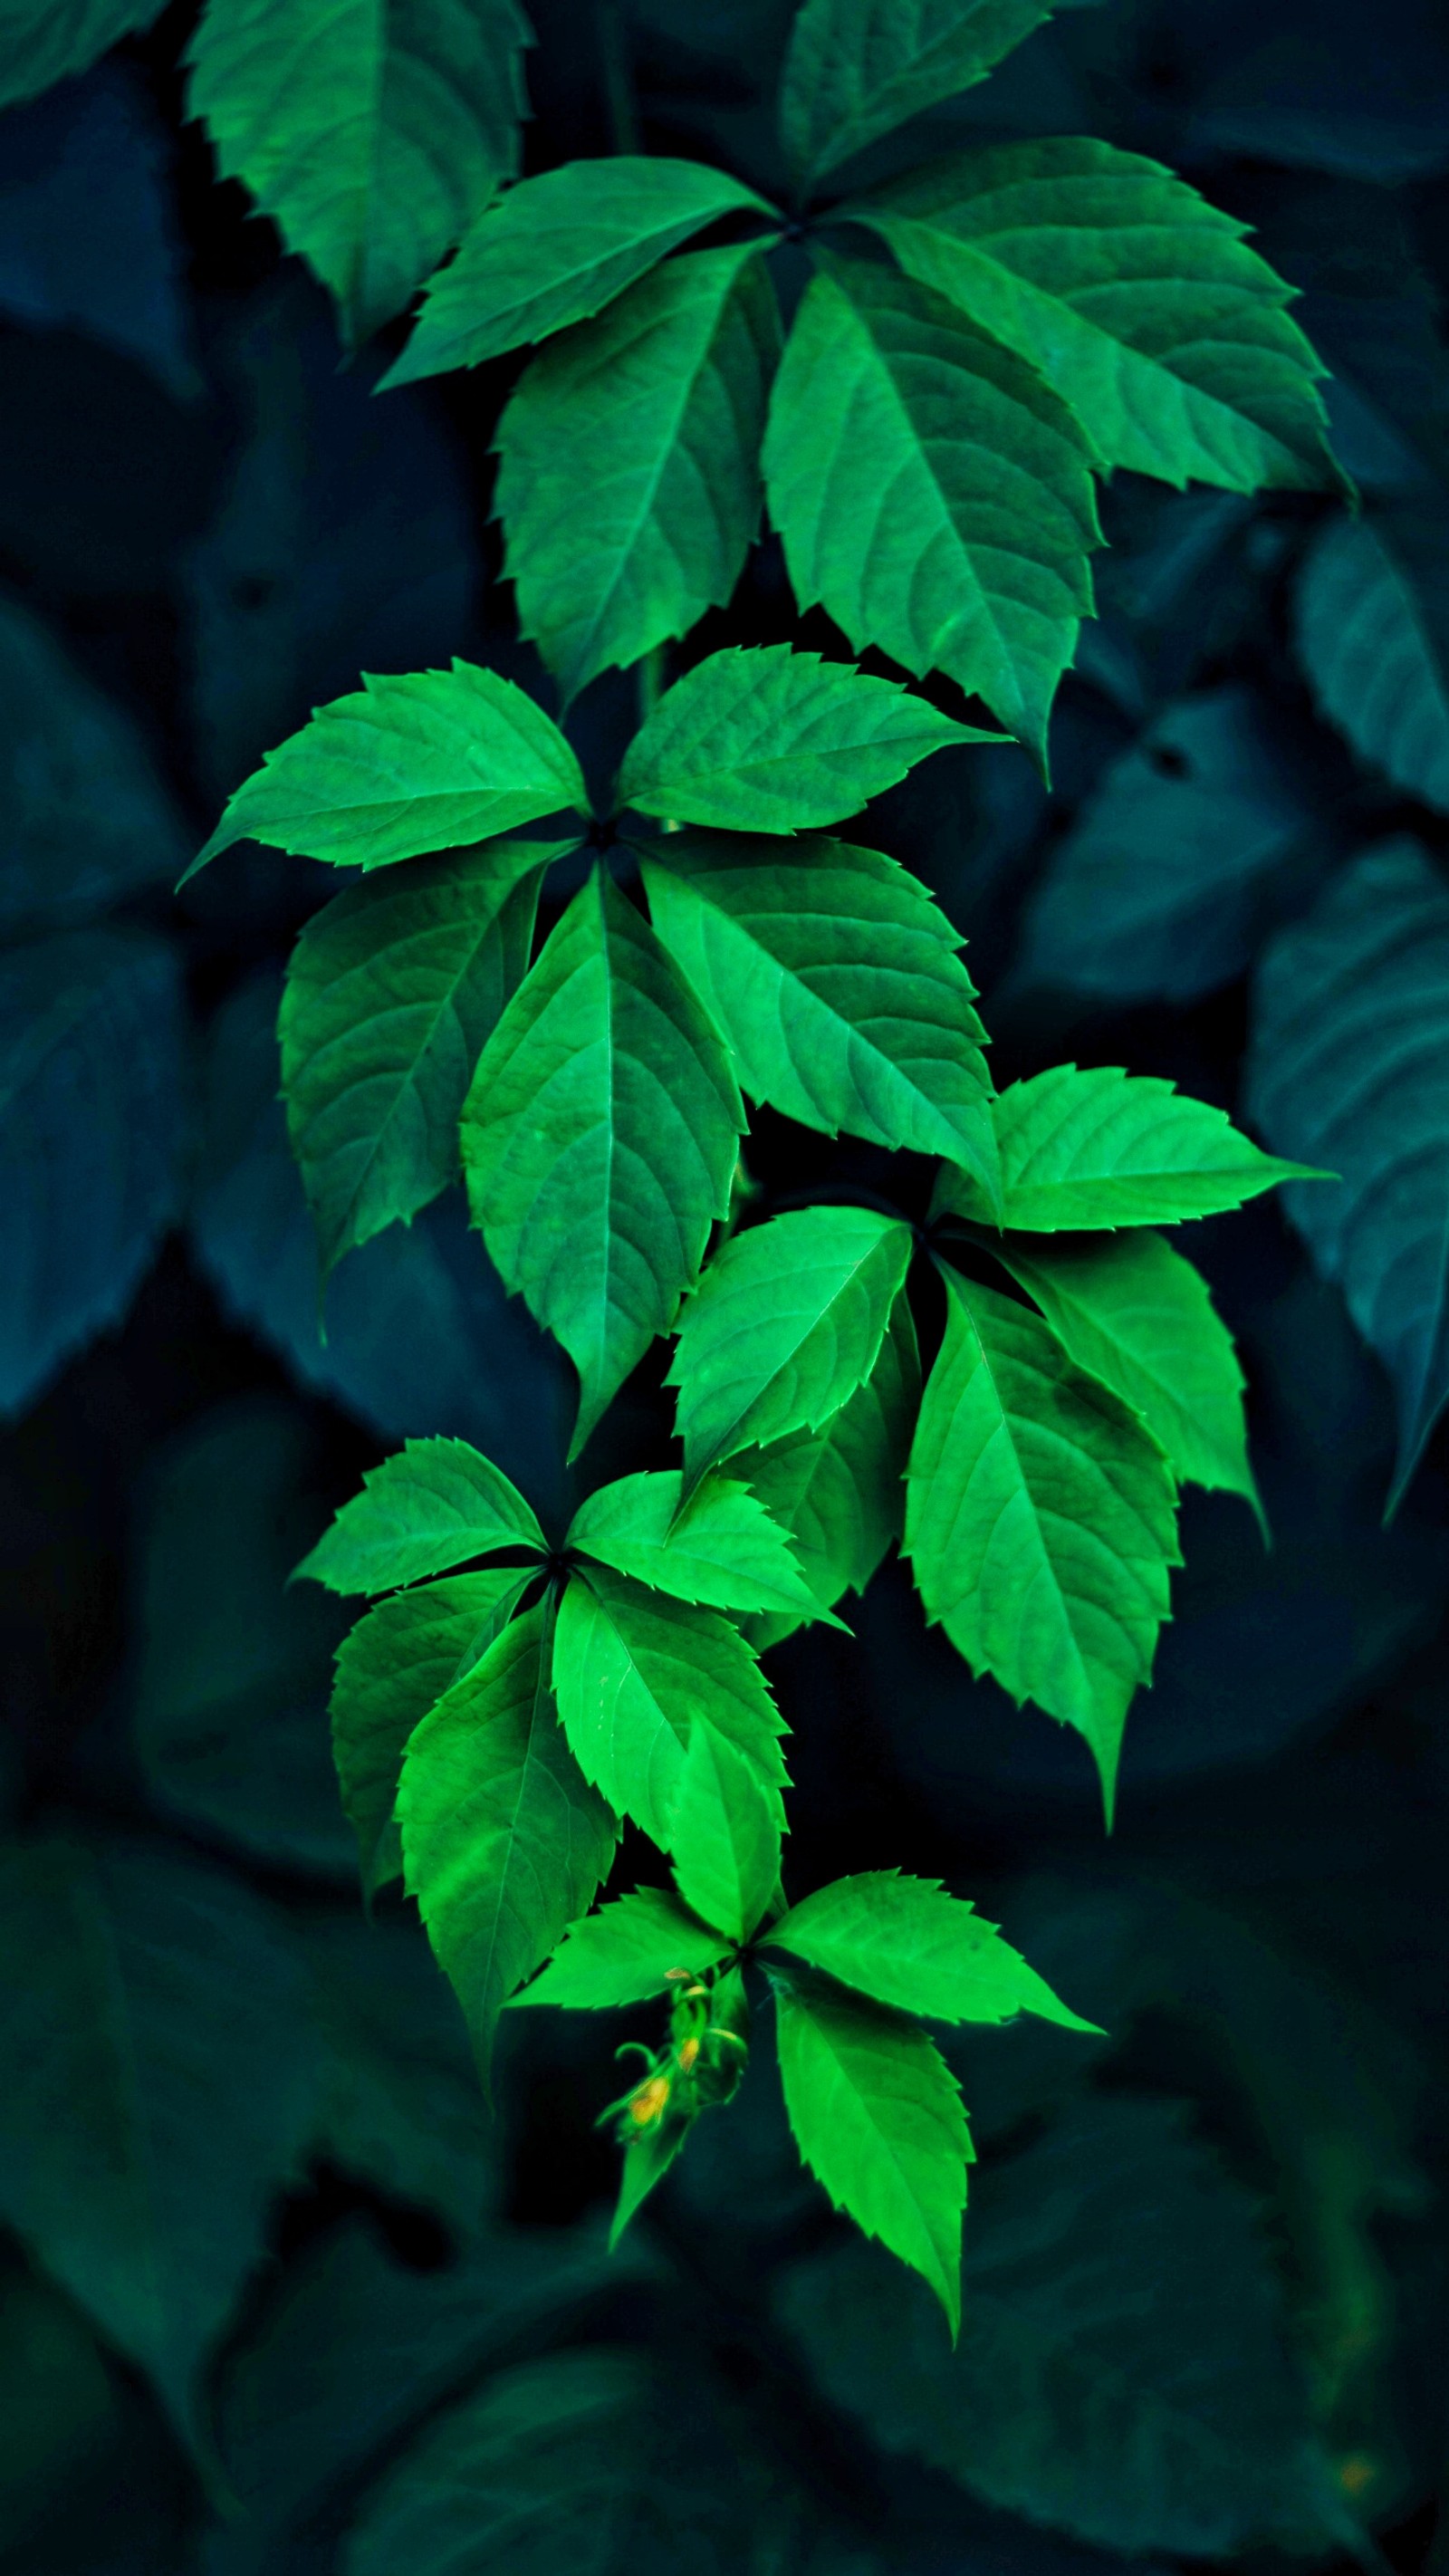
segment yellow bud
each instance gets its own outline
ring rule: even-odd
[[[681,2070],[687,2073],[693,2066],[699,2054],[700,2042],[698,2036],[690,2036],[684,2040],[678,2051],[678,2060]]]
[[[655,2075],[642,2084],[631,2098],[629,2104],[629,2116],[640,2130],[658,2124],[667,2105],[671,2088],[669,2078],[664,2075]]]

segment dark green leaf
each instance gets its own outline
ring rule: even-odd
[[[345,338],[356,344],[403,307],[418,284],[468,228],[499,182],[518,168],[518,122],[525,108],[521,56],[531,32],[516,0],[391,0],[385,10],[362,0],[322,11],[283,0],[209,0],[186,56],[192,68],[189,111],[205,120],[223,177],[242,180],[277,223],[287,248],[303,256],[336,297]]]
[[[670,1974],[686,1971],[693,1978],[728,1955],[731,1941],[705,1929],[672,1892],[642,1887],[611,1902],[569,1927],[561,1948],[533,1982],[514,1998],[514,2008],[535,2005],[596,2009],[621,2007],[667,1993]]]
[[[588,794],[576,757],[551,720],[519,686],[493,672],[456,660],[450,670],[363,677],[363,689],[324,705],[237,790],[189,874],[241,839],[257,838],[290,852],[364,870],[497,836],[567,807],[587,815]]]
[[[909,118],[981,81],[997,62],[1052,13],[1059,0],[807,0],[796,18],[782,79],[780,113],[782,139],[795,167],[807,178],[818,177]]]
[[[821,1612],[783,1531],[745,1484],[724,1476],[705,1478],[681,1509],[682,1476],[675,1470],[632,1475],[595,1491],[578,1510],[568,1534],[568,1546],[685,1601],[738,1612],[775,1611],[812,1619]]]
[[[407,1222],[458,1174],[458,1118],[481,1048],[527,969],[542,871],[571,843],[504,842],[410,865],[403,873],[350,887],[310,920],[292,951],[279,1024],[289,1129],[317,1229],[323,1270],[398,1218]]]
[[[921,1367],[908,1299],[898,1296],[872,1374],[819,1431],[796,1431],[752,1454],[749,1463],[752,1485],[777,1519],[790,1529],[818,1598],[832,1605],[849,1589],[862,1592],[893,1541],[901,1535],[904,1504],[904,1474],[919,1403]],[[778,1623],[771,1623],[775,1635],[786,1632]]]
[[[610,664],[631,664],[730,597],[758,528],[761,493],[758,457],[769,385],[778,354],[780,322],[758,245],[746,244],[682,255],[634,286],[595,321],[580,324],[533,360],[500,420],[497,496],[521,623],[570,698]]]
[[[507,1625],[472,1672],[451,1687],[416,1729],[407,1746],[398,1798],[407,1889],[416,1898],[436,1954],[459,1996],[486,2081],[494,2028],[508,1997],[556,1947],[569,1923],[587,1910],[612,1861],[618,1830],[615,1817],[583,1777],[561,1730],[547,1673],[547,1614],[540,1606]]]
[[[1094,1755],[1110,1817],[1123,1724],[1135,1689],[1149,1679],[1159,1626],[1169,1614],[1168,1568],[1177,1562],[1173,1476],[1156,1441],[1114,1393],[1081,1370],[1032,1311],[948,1270],[946,1335],[927,1384],[908,1472],[906,1543],[924,1606],[978,1673],[990,1672],[1019,1704],[1028,1698],[1084,1735]]]
[[[1327,372],[1285,308],[1294,293],[1241,238],[1249,227],[1217,209],[1156,162],[1085,136],[1025,141],[951,158],[849,211],[884,236],[903,268],[1036,368],[1074,412],[1104,464],[1153,475],[1182,488],[1190,479],[1244,492],[1266,487],[1332,489],[1336,482],[1316,380]]]
[[[1323,529],[1306,558],[1296,593],[1298,651],[1321,708],[1346,734],[1358,753],[1408,792],[1449,813],[1449,525],[1438,511],[1415,506],[1369,518],[1333,520]]]
[[[699,1918],[736,1942],[750,1937],[769,1905],[780,1878],[781,1828],[777,1795],[762,1784],[755,1763],[713,1727],[695,1724],[690,1731],[672,1812],[672,1847],[676,1880],[685,1903]]]
[[[47,90],[64,78],[84,71],[123,37],[147,28],[160,14],[165,0],[0,0],[0,108]]]
[[[802,2156],[835,2205],[925,2279],[945,2309],[954,2341],[959,2326],[961,2225],[972,2149],[957,2082],[927,2034],[913,2020],[824,1986],[780,1980],[776,1988],[780,2066],[788,2117]]]
[[[373,1594],[409,1584],[499,1549],[524,1546],[543,1556],[547,1543],[532,1510],[507,1477],[466,1442],[438,1437],[407,1442],[401,1451],[364,1475],[363,1490],[337,1513],[333,1525],[295,1571],[344,1594]]]
[[[1275,1160],[1235,1130],[1221,1110],[1177,1093],[1171,1082],[1110,1067],[1082,1070],[1063,1064],[1010,1087],[994,1104],[1006,1227],[1046,1232],[1171,1223],[1230,1209],[1287,1179],[1324,1177],[1303,1165]],[[942,1172],[936,1210],[987,1220],[992,1216],[968,1176]]]
[[[713,1221],[725,1215],[743,1114],[723,1046],[648,926],[603,870],[597,868],[554,931],[526,981],[507,1007],[479,1063],[461,1122],[462,1153],[473,1213],[506,1285],[564,1345],[579,1371],[581,1394],[575,1453],[652,1339],[672,1326],[680,1297],[696,1276]]]
[[[449,266],[430,281],[412,337],[379,389],[484,360],[594,316],[683,241],[724,214],[744,208],[769,214],[767,202],[719,170],[676,159],[620,155],[603,160],[571,162],[523,181],[483,212]]]
[[[1092,610],[1089,552],[1099,541],[1089,447],[1072,414],[1033,368],[966,320],[944,297],[882,266],[835,259],[813,280],[796,318],[773,392],[764,454],[769,504],[799,605],[822,604],[859,652],[875,644],[919,677],[937,668],[974,694],[1044,762],[1047,720],[1058,679],[1073,655],[1080,618]]]
[[[969,1904],[945,1893],[938,1882],[883,1870],[842,1878],[814,1892],[770,1927],[765,1939],[881,2003],[949,2022],[1000,2023],[1026,2010],[1074,2030],[1095,2030],[1059,2001],[1036,1971]]]
[[[668,1383],[678,1387],[678,1423],[691,1480],[713,1462],[799,1429],[819,1429],[871,1374],[913,1251],[910,1229],[898,1219],[847,1206],[818,1206],[778,1217],[730,1239],[712,1263],[686,1311]]]
[[[343,1806],[356,1834],[364,1891],[369,1897],[402,1871],[402,1849],[394,1813],[404,1751],[411,1733],[448,1689],[473,1671],[511,1616],[531,1576],[512,1567],[482,1569],[391,1595],[358,1621],[338,1651],[331,1703],[332,1743]]]
[[[745,1090],[803,1123],[833,1135],[843,1129],[883,1145],[940,1155],[972,1168],[988,1198],[997,1189],[990,1086],[972,985],[958,956],[959,936],[919,882],[886,856],[822,837],[792,844],[680,833],[667,836],[644,854],[644,873],[655,926],[728,1040]]]

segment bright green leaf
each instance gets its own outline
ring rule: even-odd
[[[1059,0],[807,0],[795,19],[780,92],[780,132],[793,165],[807,178],[819,177],[910,117],[973,86],[1052,13]]]
[[[696,1277],[713,1222],[725,1216],[743,1113],[723,1045],[650,928],[602,869],[597,869],[562,918],[483,1052],[462,1115],[461,1146],[473,1214],[509,1291],[521,1291],[534,1315],[561,1340],[578,1368],[582,1392],[574,1453],[653,1338],[672,1327],[680,1296]]]
[[[685,1601],[737,1612],[775,1611],[812,1619],[822,1614],[783,1531],[745,1484],[723,1475],[704,1478],[681,1510],[682,1478],[677,1470],[634,1474],[596,1490],[578,1510],[566,1544],[639,1581]]]
[[[961,2225],[972,2149],[957,2082],[924,2029],[906,2017],[824,1987],[781,1980],[776,1993],[780,2065],[787,2112],[801,2155],[838,2209],[924,2277],[944,2306],[954,2340],[959,2326]]]
[[[554,1683],[565,1733],[579,1765],[611,1804],[630,1816],[664,1850],[674,1849],[675,1820],[688,1745],[696,1727],[721,1735],[748,1761],[779,1822],[786,1775],[779,1742],[784,1727],[753,1654],[732,1624],[715,1611],[684,1605],[600,1567],[571,1579],[560,1605],[554,1652]]]
[[[731,1941],[706,1930],[671,1891],[640,1888],[609,1903],[570,1926],[561,1947],[533,1982],[514,1998],[514,2008],[535,2005],[598,2009],[622,2007],[667,1993],[669,1978],[682,1971],[694,1977],[730,1954]]]
[[[632,741],[619,779],[618,802],[651,815],[729,830],[786,834],[852,816],[933,752],[950,744],[1001,739],[961,725],[897,684],[784,645],[721,649],[688,672],[663,696]]]
[[[1449,522],[1442,511],[1406,505],[1368,518],[1329,520],[1307,554],[1297,587],[1296,618],[1298,652],[1323,713],[1342,729],[1361,757],[1386,773],[1396,786],[1449,813]]]
[[[338,1651],[331,1705],[332,1741],[343,1805],[357,1835],[364,1891],[369,1897],[402,1871],[402,1853],[394,1813],[404,1749],[413,1731],[450,1686],[472,1672],[512,1614],[531,1575],[509,1567],[483,1569],[391,1595],[356,1623]]]
[[[817,1206],[780,1216],[731,1238],[712,1262],[685,1314],[668,1382],[678,1388],[678,1424],[691,1480],[712,1462],[800,1429],[821,1427],[871,1374],[911,1257],[912,1235],[903,1221],[852,1206]]]
[[[762,1785],[754,1764],[713,1727],[695,1725],[689,1736],[673,1808],[672,1841],[675,1877],[686,1906],[733,1941],[748,1939],[768,1907],[779,1881],[781,1836],[778,1800]]]
[[[960,938],[917,879],[882,854],[821,837],[790,844],[682,833],[669,835],[644,853],[644,871],[654,925],[730,1044],[742,1084],[752,1096],[829,1135],[845,1130],[886,1146],[944,1155],[971,1168],[989,1199],[998,1188],[989,1078],[972,984],[957,954]]]
[[[1168,1568],[1177,1562],[1173,1476],[1155,1440],[1115,1394],[1076,1366],[1034,1312],[948,1270],[946,1335],[927,1384],[908,1472],[906,1544],[924,1606],[978,1673],[990,1672],[1018,1703],[1028,1698],[1084,1735],[1097,1762],[1109,1818],[1124,1720],[1136,1688],[1149,1679],[1159,1626],[1169,1615]]]
[[[629,665],[730,598],[758,528],[761,496],[759,446],[779,340],[779,318],[758,245],[745,244],[681,255],[633,287],[594,321],[580,324],[532,360],[498,425],[498,499],[522,632],[535,642],[569,699],[611,664]]]
[[[795,1432],[755,1452],[748,1461],[752,1485],[778,1521],[790,1529],[818,1599],[833,1605],[848,1589],[863,1591],[893,1541],[901,1535],[904,1504],[904,1474],[919,1403],[921,1367],[908,1299],[898,1296],[871,1375],[820,1430]]]
[[[561,1729],[547,1672],[547,1613],[542,1605],[508,1624],[473,1671],[450,1688],[416,1730],[407,1745],[398,1799],[407,1889],[416,1898],[436,1955],[459,1996],[486,2077],[494,2027],[509,1996],[556,1947],[568,1925],[586,1911],[612,1862],[618,1831],[615,1817],[582,1775]]]
[[[0,109],[43,92],[61,80],[84,71],[125,36],[142,31],[159,18],[165,0],[0,0]]]
[[[344,336],[355,345],[404,306],[418,284],[471,225],[499,182],[517,169],[519,120],[525,109],[521,57],[531,31],[515,0],[336,0],[326,9],[284,0],[209,0],[189,47],[191,113],[204,119],[224,178],[241,179],[276,222],[288,249],[303,256],[337,299]]]
[[[1110,1067],[1082,1070],[1063,1064],[1010,1087],[993,1105],[1004,1198],[1004,1226],[1045,1232],[1173,1223],[1234,1208],[1286,1179],[1320,1177],[1303,1165],[1275,1160],[1234,1129],[1223,1111],[1177,1092],[1171,1082]],[[935,1210],[989,1221],[990,1213],[968,1176],[942,1172]]]
[[[984,702],[1044,765],[1047,721],[1057,681],[1073,655],[1080,618],[1092,610],[1089,552],[1100,541],[1087,441],[1071,412],[1032,367],[965,319],[945,298],[884,266],[833,259],[806,291],[776,379],[764,452],[769,504],[799,605],[822,604],[859,652],[874,644],[919,677],[938,668]]]
[[[596,315],[680,243],[727,212],[747,209],[769,214],[767,202],[723,172],[689,161],[623,155],[573,162],[522,181],[484,211],[447,268],[429,282],[413,335],[380,390],[456,367],[471,366]]]
[[[539,889],[546,864],[573,845],[506,841],[432,860],[350,887],[311,919],[292,950],[279,1022],[283,1079],[292,1144],[316,1225],[323,1271],[398,1218],[406,1222],[455,1178],[458,1165],[457,1119],[481,1048],[528,966]]]
[[[978,326],[1037,368],[1075,414],[1104,464],[1153,475],[1182,488],[1191,479],[1246,493],[1263,487],[1332,489],[1338,479],[1326,443],[1326,415],[1315,381],[1326,372],[1286,308],[1293,292],[1242,238],[1247,228],[1155,162],[1092,138],[1026,140],[945,160],[849,211],[884,238],[907,273],[942,294]]]
[[[504,1474],[465,1441],[438,1437],[411,1441],[363,1477],[363,1490],[338,1511],[333,1524],[295,1572],[343,1594],[372,1594],[410,1584],[500,1549],[524,1546],[542,1556],[548,1543],[531,1508]]]
[[[189,875],[241,839],[256,838],[292,853],[365,869],[488,839],[565,808],[588,814],[588,794],[577,759],[553,722],[520,687],[496,673],[456,660],[450,670],[363,677],[363,688],[317,710],[308,725],[266,756],[262,767],[235,792]]]
[[[948,2022],[1001,2023],[1026,2010],[1073,2030],[1096,2029],[1064,2006],[1041,1978],[968,1903],[945,1894],[939,1883],[884,1870],[843,1878],[816,1891],[769,1928],[766,1940],[879,2002]]]
[[[1156,1232],[1143,1229],[1107,1239],[1032,1247],[1012,1237],[992,1245],[999,1259],[1040,1308],[1076,1365],[1103,1381],[1145,1420],[1180,1480],[1237,1493],[1260,1509],[1247,1454],[1242,1375],[1231,1334],[1216,1313],[1202,1275]]]

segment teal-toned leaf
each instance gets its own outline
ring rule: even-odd
[[[643,1583],[685,1601],[737,1612],[776,1611],[809,1619],[822,1614],[784,1532],[746,1484],[724,1476],[705,1477],[682,1509],[682,1476],[673,1470],[635,1474],[598,1489],[579,1509],[568,1534],[567,1545]]]
[[[456,367],[467,367],[595,316],[679,244],[724,214],[744,209],[769,214],[767,202],[720,170],[677,159],[621,155],[607,159],[572,162],[523,181],[485,209],[449,265],[429,282],[412,336],[380,390]]]
[[[602,869],[597,868],[555,929],[526,981],[507,1007],[480,1060],[463,1112],[460,1143],[473,1214],[508,1290],[521,1291],[535,1317],[561,1340],[579,1371],[581,1394],[575,1453],[654,1336],[671,1329],[680,1296],[696,1276],[713,1222],[725,1215],[744,1113],[722,1044],[650,928]]]
[[[145,30],[160,15],[164,0],[0,0],[0,109],[43,92],[61,80],[85,70],[125,36]]]
[[[1242,238],[1248,227],[1210,204],[1158,163],[1089,137],[1029,140],[954,157],[849,210],[884,238],[907,273],[945,296],[981,328],[1037,368],[1075,415],[1104,464],[1153,475],[1180,488],[1192,480],[1246,493],[1263,487],[1325,489],[1340,483],[1326,442],[1326,416],[1316,380],[1327,373],[1286,308],[1294,292]]]
[[[494,837],[567,807],[587,815],[588,795],[578,761],[553,722],[519,686],[491,671],[456,660],[450,670],[364,678],[363,688],[316,710],[309,724],[265,757],[263,766],[237,790],[189,874],[241,839],[256,838],[292,853],[365,869]]]
[[[416,1899],[435,1952],[459,1996],[485,2078],[496,2021],[510,1995],[556,1947],[568,1925],[587,1910],[613,1859],[618,1829],[613,1813],[583,1776],[565,1738],[549,1684],[547,1614],[542,1605],[508,1624],[472,1672],[451,1687],[413,1733],[406,1750],[397,1804],[407,1889]]]
[[[618,2008],[668,1993],[670,1977],[685,1974],[694,1978],[729,1954],[730,1940],[706,1929],[671,1891],[640,1887],[570,1926],[559,1950],[532,1982],[513,1999],[513,2008],[544,2004],[574,2009]]]
[[[1237,1493],[1260,1509],[1246,1446],[1242,1375],[1231,1334],[1216,1313],[1203,1276],[1157,1232],[1142,1229],[1111,1238],[1033,1247],[1012,1236],[992,1244],[998,1258],[1041,1309],[1057,1338],[1077,1365],[1105,1383],[1145,1420],[1180,1480]]]
[[[663,696],[631,743],[619,780],[618,802],[652,815],[734,831],[786,834],[853,815],[931,753],[950,744],[1002,739],[959,724],[901,686],[784,645],[722,649],[694,667]]]
[[[964,2265],[961,2344],[948,2358],[931,2304],[863,2247],[846,2247],[803,2262],[787,2280],[782,2310],[827,2392],[891,2451],[930,2462],[992,2505],[1134,2560],[1234,2558],[1265,2542],[1320,2556],[1345,2539],[1343,2499],[1313,2433],[1273,2259],[1251,2199],[1188,2128],[1181,2104],[1110,2096],[1086,2101],[1019,2153],[989,2159],[978,2176]]]
[[[795,1432],[751,1454],[749,1465],[752,1486],[777,1520],[789,1528],[817,1597],[833,1606],[847,1590],[863,1591],[893,1541],[901,1536],[904,1506],[904,1474],[919,1403],[921,1367],[908,1299],[898,1296],[871,1375],[820,1430]]]
[[[1096,1761],[1110,1818],[1119,1748],[1128,1706],[1138,1686],[1149,1680],[1158,1630],[1169,1614],[1168,1568],[1178,1562],[1173,1476],[1155,1440],[1117,1395],[1076,1365],[1035,1313],[947,1270],[947,1331],[926,1387],[908,1472],[905,1542],[924,1606],[978,1673],[990,1672],[1018,1703],[1029,1699],[1085,1736]]]
[[[1449,999],[1449,891],[1438,866],[1417,843],[1402,838],[1369,850],[1330,883],[1306,919],[1282,932],[1261,961],[1255,989],[1248,1092],[1254,1115],[1275,1145],[1330,1154],[1340,1186],[1291,1190],[1286,1203],[1322,1274],[1341,1283],[1358,1327],[1383,1361],[1394,1385],[1400,1434],[1390,1508],[1402,1497],[1449,1395],[1449,1063],[1443,1043]]]
[[[279,1024],[288,1127],[317,1229],[322,1270],[399,1218],[406,1223],[457,1176],[459,1116],[479,1053],[527,969],[539,889],[548,861],[573,845],[507,841],[410,865],[402,872],[350,887],[310,920],[291,953]]]
[[[972,984],[957,954],[960,938],[917,879],[881,854],[820,837],[790,844],[683,833],[668,836],[644,855],[644,874],[655,927],[730,1044],[742,1084],[752,1096],[829,1135],[844,1130],[887,1146],[944,1155],[971,1168],[989,1199],[998,1188],[989,1078]]]
[[[676,1602],[601,1567],[571,1578],[560,1605],[554,1651],[554,1681],[563,1727],[577,1762],[611,1805],[629,1816],[665,1851],[675,1850],[675,1822],[687,1750],[696,1728],[721,1735],[745,1758],[765,1792],[778,1825],[786,1776],[779,1740],[784,1728],[753,1654],[734,1626],[717,1612]]]
[[[672,1842],[675,1876],[682,1898],[694,1914],[735,1942],[749,1937],[765,1914],[780,1880],[781,1829],[778,1798],[762,1784],[755,1766],[729,1739],[711,1727],[695,1725],[689,1736],[673,1807]]]
[[[910,117],[980,82],[1000,59],[1050,16],[1059,0],[806,0],[794,23],[780,93],[780,132],[792,163],[805,178],[819,177]]]
[[[696,1479],[709,1464],[799,1429],[818,1429],[870,1377],[913,1251],[910,1230],[902,1221],[850,1206],[820,1206],[785,1214],[730,1239],[712,1262],[685,1314],[668,1382],[678,1389],[678,1427],[685,1446],[687,1478]]]
[[[629,665],[730,598],[758,528],[761,497],[759,446],[779,343],[779,318],[757,244],[683,254],[634,286],[594,321],[580,324],[532,360],[499,423],[497,500],[521,625],[571,698],[610,664]]]
[[[1449,520],[1435,510],[1405,506],[1365,518],[1331,520],[1314,542],[1303,565],[1295,602],[1298,652],[1322,711],[1345,733],[1357,752],[1402,789],[1449,813]]]
[[[971,1905],[946,1893],[938,1882],[881,1870],[843,1878],[817,1890],[770,1927],[766,1940],[884,2004],[954,2023],[1001,2023],[1026,2010],[1073,2030],[1096,2030],[1060,2002],[1045,1982]]]
[[[1087,442],[1073,415],[1033,368],[971,324],[943,296],[883,266],[833,259],[806,291],[776,378],[764,451],[769,504],[799,605],[822,604],[859,652],[874,644],[919,677],[939,668],[985,704],[1044,764],[1047,721],[1056,684],[1074,652],[1079,620],[1092,610],[1089,552],[1100,541]]]
[[[787,2114],[802,2157],[835,2205],[926,2280],[946,2311],[953,2340],[959,2328],[961,2228],[972,2149],[958,2084],[927,2033],[912,2019],[825,1986],[782,1978],[776,1987],[779,2057]]]
[[[299,2179],[314,2110],[317,2068],[304,1973],[282,1923],[234,1877],[154,1845],[89,1848],[53,1842],[11,1848],[0,1865],[0,2036],[7,2076],[0,2099],[0,2215],[118,2349],[147,2373],[175,2424],[192,2444],[207,2444],[202,2370],[249,2276],[266,2256],[275,2193]]]
[[[209,0],[189,46],[190,112],[205,121],[222,177],[242,180],[277,224],[287,249],[302,255],[336,297],[344,336],[355,345],[396,313],[518,164],[520,118],[525,111],[521,56],[532,35],[516,0],[349,0],[325,9],[290,6],[290,0]]]
[[[401,1843],[395,1820],[397,1788],[407,1739],[446,1691],[473,1671],[513,1613],[531,1576],[514,1567],[494,1566],[393,1594],[360,1619],[338,1649],[331,1705],[332,1743],[343,1806],[356,1834],[364,1889],[369,1898],[403,1870]]]
[[[500,1549],[523,1547],[543,1556],[548,1543],[531,1508],[506,1476],[465,1441],[437,1437],[407,1442],[402,1450],[364,1474],[363,1490],[338,1512],[331,1527],[295,1571],[344,1594],[371,1594],[410,1584]]]
[[[1223,1111],[1178,1093],[1170,1082],[1109,1067],[1082,1070],[1063,1064],[1010,1087],[993,1105],[1003,1190],[1003,1225],[1033,1232],[1176,1223],[1235,1207],[1287,1179],[1324,1177],[1297,1163],[1275,1160],[1234,1129]],[[942,1173],[936,1211],[987,1219],[990,1213],[968,1177]]]

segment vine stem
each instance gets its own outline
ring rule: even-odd
[[[639,155],[642,145],[633,78],[629,35],[619,0],[601,0],[597,13],[598,40],[603,91],[613,152],[626,155]]]

